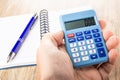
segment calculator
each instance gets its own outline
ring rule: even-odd
[[[61,26],[64,32],[65,43],[66,49],[71,60],[73,65],[73,67],[77,68],[87,66],[93,65],[105,62],[109,61],[108,60],[108,51],[106,47],[106,45],[104,41],[100,25],[95,12],[92,8],[91,10],[87,10],[73,13],[65,14],[60,16]]]

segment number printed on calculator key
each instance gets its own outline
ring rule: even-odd
[[[80,58],[75,58],[74,61],[75,63],[80,62]]]
[[[94,44],[90,44],[89,46],[88,44],[88,49],[92,49],[96,47],[95,46]]]
[[[78,52],[78,48],[71,48],[71,52]]]
[[[88,44],[92,44],[93,43],[93,39],[88,39],[90,40],[86,40],[87,45]]]
[[[81,60],[85,61],[89,60],[89,57],[87,56],[85,56],[81,58],[83,59]]]
[[[86,46],[82,46],[81,48],[80,46],[80,51],[85,50],[86,50]]]
[[[90,51],[89,49],[89,54],[95,54],[96,53],[96,49],[91,49]]]
[[[76,47],[77,45],[75,42],[74,43],[70,43],[70,47]]]
[[[82,51],[80,52],[82,56],[84,56],[88,55],[88,52],[86,51]]]
[[[85,45],[85,41],[82,41],[78,42],[78,45],[81,46]]]
[[[73,53],[72,55],[75,59],[75,57],[79,57],[80,56],[79,53]]]

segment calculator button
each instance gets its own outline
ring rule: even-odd
[[[70,34],[68,34],[67,37],[69,38],[73,38],[74,37],[74,33]]]
[[[73,53],[72,55],[75,59],[75,57],[79,57],[79,53]]]
[[[100,37],[100,35],[101,34],[97,33],[92,35],[95,37],[96,39],[96,37]]]
[[[86,50],[86,46],[82,46],[81,45],[80,50]]]
[[[78,48],[71,48],[71,52],[78,52]]]
[[[80,58],[75,58],[74,61],[75,63],[80,62]]]
[[[85,45],[85,41],[82,41],[78,42],[78,45],[80,46]]]
[[[87,56],[83,57],[82,56],[82,61],[86,61],[89,60],[89,57]]]
[[[88,52],[87,51],[83,51],[80,53],[83,57],[84,56],[88,55]]]
[[[93,29],[92,32],[95,33],[100,31],[97,29]]]
[[[104,48],[99,48],[98,51],[99,57],[105,57],[106,56]]]
[[[69,43],[75,42],[77,40],[75,38],[72,38],[68,39]]]
[[[80,36],[84,33],[81,32],[78,32],[77,31],[76,36]]]
[[[70,43],[70,47],[76,47],[77,45],[75,42],[74,43]]]
[[[87,39],[91,39],[92,37],[92,35],[86,35],[85,38]]]
[[[89,54],[95,54],[96,53],[96,49],[91,49],[93,50],[89,50]]]
[[[89,45],[88,44],[88,49],[92,49],[95,48],[95,45],[93,44]]]
[[[93,43],[93,39],[88,39],[90,40],[86,40],[87,45],[88,44],[92,44]]]
[[[83,38],[85,37],[81,36],[76,38],[78,39],[76,40],[81,41],[85,39]]]
[[[88,31],[84,31],[84,34],[90,34],[91,33],[90,30],[86,30]]]
[[[97,59],[99,57],[95,54],[93,54],[89,56],[91,57],[89,58],[93,59]]]
[[[104,45],[102,43],[98,43],[97,42],[96,47],[102,47]]]
[[[101,42],[102,41],[101,38],[97,38],[96,37],[95,42]]]

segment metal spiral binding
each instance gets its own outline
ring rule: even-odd
[[[45,9],[44,9],[40,11],[40,35],[41,33],[40,37],[42,40],[43,34],[50,32],[49,31],[49,26],[48,15],[48,11]]]

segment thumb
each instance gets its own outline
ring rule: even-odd
[[[59,46],[63,44],[63,41],[64,35],[63,31],[58,31],[60,32],[53,33],[49,33],[44,35],[43,40],[43,41],[46,40],[44,41],[48,40],[54,44],[55,46]]]

